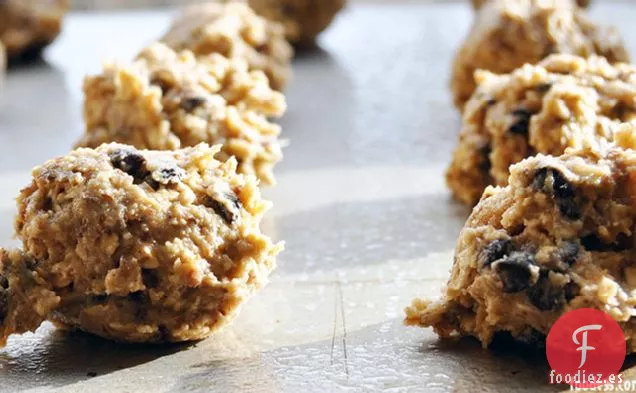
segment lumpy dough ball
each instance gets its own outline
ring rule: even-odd
[[[454,60],[451,85],[455,103],[458,108],[462,108],[475,90],[474,72],[479,69],[487,70],[498,74],[510,72],[526,63],[534,64],[551,54],[563,53],[587,57],[594,55],[604,56],[611,62],[629,62],[629,57],[617,32],[613,29],[598,26],[590,21],[583,11],[569,2],[561,0],[493,0],[480,9],[473,27]]]
[[[447,175],[447,182],[456,198],[467,204],[475,205],[488,185],[507,185],[510,165],[537,153],[560,155],[569,147],[579,147],[583,140],[611,140],[615,129],[623,122],[636,120],[636,67],[626,64],[610,65],[604,58],[592,57],[586,59],[569,55],[552,55],[536,65],[526,65],[509,74],[496,75],[486,71],[477,71],[476,78],[479,87],[464,109],[461,133]]]
[[[166,44],[177,51],[187,49],[192,51],[197,56],[203,56],[213,53],[218,53],[229,58],[241,58],[247,61],[251,70],[260,70],[265,72],[273,88],[277,90],[282,90],[291,75],[291,59],[293,55],[293,49],[285,38],[285,33],[282,25],[259,16],[246,4],[235,2],[231,2],[227,4],[211,3],[190,6],[176,19],[168,32],[161,40]]]
[[[248,0],[251,7],[259,14],[271,20],[274,20],[282,23],[285,29],[286,35],[288,40],[296,45],[303,46],[311,45],[315,41],[316,37],[330,25],[338,13],[346,5],[346,0],[323,0],[319,1],[311,0]]]
[[[636,269],[635,265],[636,194],[636,130],[632,126],[624,126],[617,138],[619,146],[571,151],[560,157],[538,155],[513,166],[509,185],[504,188],[490,188],[472,213],[459,237],[451,275],[441,301],[416,300],[407,310],[407,323],[433,327],[441,337],[464,335],[477,337],[486,347],[500,333],[537,345],[545,345],[545,337],[556,320],[568,311],[581,308],[595,308],[608,313],[624,330],[628,354],[636,351]]]
[[[483,4],[490,0],[471,0],[474,8],[478,9],[483,6]],[[584,8],[588,7],[591,2],[591,0],[576,0],[577,5]],[[573,1],[571,0],[561,0],[564,1]]]
[[[140,151],[126,145],[110,144],[95,149],[79,149],[66,156],[52,160],[33,170],[33,182],[23,190],[18,199],[17,235],[23,243],[24,254],[4,252],[0,287],[3,292],[3,336],[35,329],[44,319],[121,342],[177,342],[204,338],[231,320],[245,301],[264,284],[275,265],[275,256],[282,249],[259,231],[259,223],[270,204],[262,200],[254,177],[236,174],[234,159],[221,164],[214,157],[219,148],[202,145],[173,152]]]
[[[246,61],[237,58],[228,59],[218,54],[197,58],[189,51],[175,52],[163,44],[154,44],[141,53],[138,60],[127,66],[114,64],[106,65],[103,73],[86,78],[84,86],[85,99],[84,108],[86,131],[78,146],[95,148],[103,143],[116,142],[131,145],[141,149],[158,150],[172,150],[203,143],[223,145],[216,159],[225,160],[233,156],[238,159],[238,172],[255,175],[266,184],[274,184],[273,168],[282,158],[282,149],[279,141],[280,127],[268,120],[268,116],[274,117],[281,116],[286,108],[284,96],[270,88],[266,76],[260,71],[248,71]]]
[[[63,17],[68,7],[68,0],[5,0],[0,2],[0,39],[6,48],[7,54],[10,60],[28,59],[36,56],[57,37],[61,30]]]

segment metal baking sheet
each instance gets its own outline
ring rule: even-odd
[[[414,392],[560,391],[565,387],[548,385],[548,366],[543,358],[513,350],[484,351],[476,341],[468,339],[453,343],[439,342],[431,330],[403,327],[403,309],[415,296],[436,296],[447,278],[456,237],[469,210],[451,201],[442,179],[460,127],[459,115],[451,104],[448,83],[449,66],[454,51],[469,28],[473,12],[467,3],[394,0],[352,3],[320,41],[318,50],[299,54],[294,64],[295,77],[287,92],[289,110],[282,122],[285,136],[290,142],[284,162],[277,168],[278,186],[264,192],[276,205],[266,220],[264,230],[287,245],[269,285],[248,303],[235,323],[207,340],[191,344],[164,346],[131,346],[115,344],[86,334],[58,332],[48,323],[35,333],[11,338],[8,346],[0,351],[0,392],[28,391],[99,392],[365,392],[369,391]],[[65,153],[82,132],[81,85],[84,74],[98,72],[103,59],[129,60],[139,49],[160,35],[170,21],[171,12],[72,13],[61,38],[46,52],[46,62],[10,71],[0,94],[0,246],[14,246],[12,222],[17,191],[28,183],[30,169],[45,160]],[[636,53],[636,9],[631,2],[598,1],[591,13],[596,20],[616,23],[624,33],[632,53]]]

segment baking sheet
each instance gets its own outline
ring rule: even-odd
[[[86,334],[58,332],[48,323],[35,333],[11,338],[8,347],[0,351],[0,391],[129,392],[284,392],[364,391],[414,392],[559,391],[565,387],[548,385],[548,367],[543,358],[514,347],[489,352],[470,339],[454,343],[439,342],[430,330],[403,327],[403,309],[415,296],[436,296],[447,277],[455,240],[469,210],[451,201],[442,178],[459,130],[459,116],[451,104],[447,81],[452,54],[469,27],[473,13],[466,3],[427,3],[392,0],[381,3],[351,5],[321,39],[319,50],[300,54],[295,62],[295,78],[287,93],[289,110],[282,122],[285,137],[290,140],[285,160],[277,169],[279,185],[264,192],[276,205],[265,221],[265,231],[288,245],[268,286],[248,303],[234,324],[209,339],[193,344],[165,346],[130,346],[115,344]],[[0,246],[17,245],[11,238],[15,194],[28,183],[30,167],[66,152],[81,133],[81,84],[83,75],[99,71],[101,59],[130,59],[142,46],[159,36],[170,20],[171,12],[72,13],[62,37],[47,53],[46,63],[11,71],[0,98]],[[629,2],[599,1],[592,13],[596,20],[616,22],[625,34],[632,52],[636,54],[636,8]]]

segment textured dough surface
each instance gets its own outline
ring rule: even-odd
[[[7,264],[3,263],[3,276],[8,279],[9,294],[3,298],[11,318],[5,320],[3,336],[33,329],[45,319],[114,340],[126,342],[172,342],[202,339],[233,319],[242,303],[264,284],[275,265],[275,256],[282,249],[259,231],[259,223],[269,204],[261,199],[255,178],[235,173],[236,162],[232,159],[223,164],[213,158],[219,148],[203,145],[172,152],[140,151],[126,145],[108,144],[96,149],[79,149],[34,169],[32,182],[19,195],[16,231],[27,256],[21,259],[9,254],[12,268],[7,275]],[[14,296],[17,291],[28,296]]]
[[[0,2],[0,39],[6,48],[9,59],[30,58],[39,55],[42,49],[52,42],[57,37],[61,30],[63,17],[68,7],[68,0],[5,0]]]
[[[84,85],[84,112],[86,131],[78,146],[95,148],[103,143],[116,142],[150,150],[173,150],[203,143],[223,145],[216,158],[223,161],[233,156],[237,158],[239,173],[254,174],[265,184],[274,184],[273,167],[283,158],[279,139],[280,127],[266,118],[281,116],[286,108],[284,96],[270,88],[266,77],[262,71],[248,71],[247,64],[243,59],[228,59],[218,54],[197,58],[189,51],[175,52],[163,44],[154,44],[141,53],[132,65],[106,64],[103,73],[86,78]]]
[[[636,120],[636,67],[625,64],[610,65],[605,59],[596,57],[585,59],[569,55],[553,55],[536,65],[526,65],[509,74],[497,75],[482,71],[476,73],[477,91],[466,105],[463,114],[462,128],[452,161],[447,172],[447,182],[457,199],[467,204],[475,205],[488,185],[507,185],[510,165],[537,153],[559,155],[569,147],[577,147],[582,137],[611,140],[614,131],[621,122]]]
[[[586,57],[597,55],[606,57],[609,62],[629,62],[629,58],[619,34],[615,29],[598,26],[588,19],[584,12],[569,1],[559,0],[493,0],[480,9],[470,33],[455,57],[452,72],[451,86],[456,106],[461,109],[475,90],[474,72],[480,68],[499,74],[508,73],[527,63],[534,64],[552,54],[570,54]]]
[[[301,46],[305,46],[313,44],[317,36],[329,26],[339,12],[346,4],[346,0],[323,0],[319,1],[311,0],[248,0],[250,6],[259,14],[271,20],[277,21],[283,24],[287,39],[294,44]]]
[[[266,74],[272,87],[277,90],[282,90],[291,76],[291,60],[293,56],[293,49],[285,38],[285,33],[282,25],[259,16],[247,5],[242,3],[232,2],[227,4],[211,3],[189,6],[183,12],[173,23],[170,29],[160,40],[175,50],[191,50],[197,57],[217,53],[229,58],[238,58],[247,60],[250,70],[261,70]]]
[[[509,186],[502,188],[489,188],[471,215],[459,237],[450,279],[441,301],[416,300],[406,311],[408,324],[432,326],[441,337],[464,335],[476,336],[486,347],[498,333],[508,333],[517,339],[537,344],[542,343],[551,326],[562,314],[576,308],[595,308],[606,312],[617,321],[625,332],[628,354],[636,350],[636,324],[632,317],[636,312],[636,151],[626,148],[636,148],[636,128],[625,124],[616,135],[618,146],[597,148],[585,147],[578,151],[571,150],[560,157],[541,155],[527,159],[512,167]]]

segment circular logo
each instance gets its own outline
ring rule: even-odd
[[[580,388],[590,388],[609,383],[620,383],[616,378],[624,362],[626,354],[626,345],[624,333],[618,324],[611,316],[597,309],[584,308],[571,311],[565,314],[557,320],[549,332],[546,342],[546,355],[552,370],[550,375],[551,383],[565,383]]]

